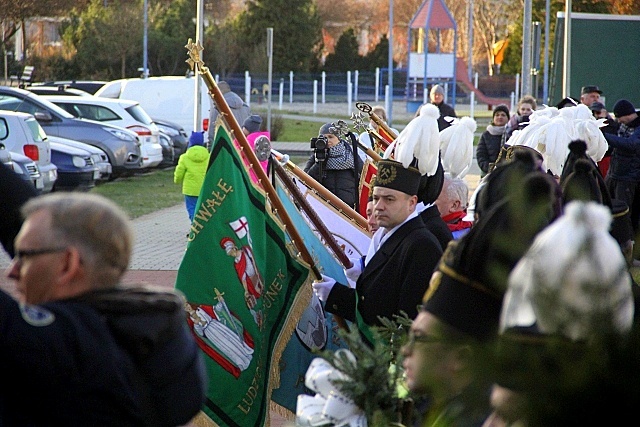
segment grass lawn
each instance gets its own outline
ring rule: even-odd
[[[310,121],[287,119],[283,119],[284,125],[282,134],[278,136],[278,141],[283,142],[299,142],[310,141],[310,138],[317,136],[320,127],[322,123]]]
[[[156,169],[146,173],[124,178],[119,178],[113,181],[102,184],[94,188],[91,192],[100,194],[112,200],[123,208],[132,219],[168,207],[183,203],[183,197],[180,185],[173,183],[174,167],[162,170]]]

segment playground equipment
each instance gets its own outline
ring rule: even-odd
[[[407,110],[413,112],[422,104],[428,101],[428,95],[429,85],[440,84],[445,88],[445,99],[450,95],[452,105],[455,106],[456,92],[456,59],[457,25],[450,12],[443,0],[425,0],[421,5],[409,24],[408,44],[407,85]],[[443,51],[442,40],[443,35],[453,37],[453,41],[447,44],[452,46],[451,51]]]

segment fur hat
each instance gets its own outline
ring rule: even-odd
[[[193,146],[204,146],[204,132],[198,132],[192,131],[192,132],[189,138],[188,148],[192,147]]]
[[[635,108],[631,102],[625,99],[619,99],[615,104],[613,108],[614,113],[617,118],[636,113]]]
[[[262,119],[260,115],[254,114],[255,115],[251,115],[245,119],[242,125],[242,127],[246,128],[249,133],[259,132],[262,121]]]

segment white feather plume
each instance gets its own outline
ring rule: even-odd
[[[463,178],[469,170],[473,161],[473,147],[474,133],[477,128],[477,124],[475,120],[469,117],[462,117],[453,125],[440,131],[440,149],[444,171],[450,173],[453,178]]]
[[[386,158],[391,158],[391,150],[395,150],[393,156],[394,159],[402,164],[406,168],[413,162],[414,158],[418,160],[418,168],[421,174],[431,176],[435,174],[438,166],[440,142],[437,121],[440,113],[438,108],[432,104],[425,104],[420,109],[420,114],[408,123],[408,124],[400,133],[396,139],[394,147],[388,147],[383,157]]]
[[[585,141],[587,145],[587,154],[596,162],[600,162],[608,149],[608,144],[599,128],[604,125],[604,119],[597,120],[592,115],[586,119],[576,119],[575,127],[577,138]]]

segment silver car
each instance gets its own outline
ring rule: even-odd
[[[0,85],[0,110],[19,111],[33,114],[48,135],[58,136],[87,143],[98,147],[106,152],[113,169],[112,178],[140,170],[142,159],[139,140],[135,132],[116,126],[101,123],[90,120],[76,118],[61,108],[37,95],[25,90]]]
[[[49,142],[47,141],[45,132],[32,115],[20,112],[0,111],[0,142],[13,154],[17,154],[26,156],[37,164],[41,176],[36,183],[36,188],[44,193],[52,191],[57,177],[57,166],[51,162],[51,151]]]

